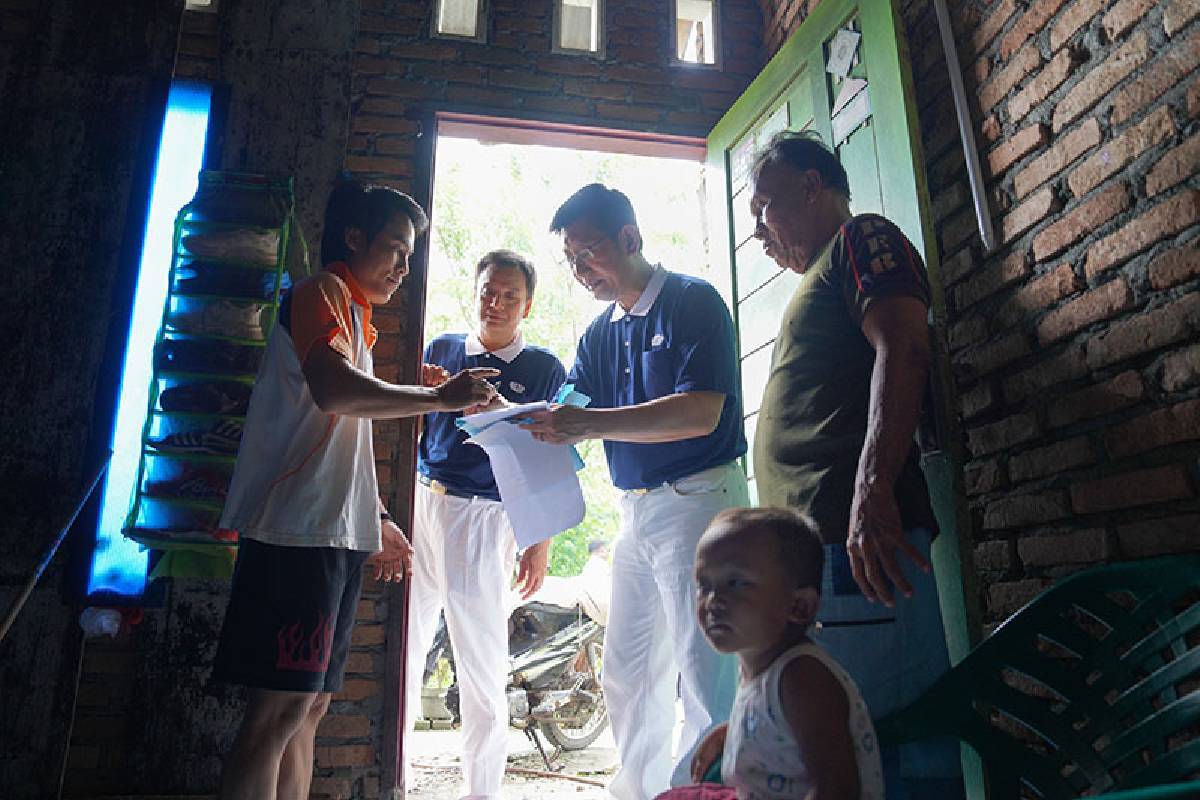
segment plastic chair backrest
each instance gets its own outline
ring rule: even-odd
[[[882,743],[909,741],[936,735],[954,735],[974,747],[987,767],[991,799],[1012,800],[1022,797],[1057,800],[1108,791],[1142,787],[1180,780],[1200,770],[1200,558],[1199,554],[1106,565],[1073,575],[1038,596],[1010,618],[912,705],[879,722],[877,728]]]

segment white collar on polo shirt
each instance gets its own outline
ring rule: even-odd
[[[465,355],[470,356],[478,356],[489,352],[493,355],[507,363],[511,363],[524,349],[523,334],[518,330],[513,340],[506,346],[494,351],[488,351],[475,332],[468,334],[465,340]]]
[[[642,317],[646,316],[660,293],[665,281],[667,274],[666,270],[662,268],[660,263],[653,266],[649,282],[633,306],[627,313],[618,301],[613,304],[613,310],[610,317],[610,322],[617,322],[629,315]]]

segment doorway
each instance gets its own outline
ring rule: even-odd
[[[647,257],[669,269],[720,283],[710,253],[714,245],[708,234],[703,140],[447,114],[438,116],[434,151],[423,321],[425,344],[444,333],[466,333],[476,327],[475,266],[482,255],[497,248],[511,249],[533,261],[538,276],[532,312],[521,328],[526,342],[550,349],[569,371],[580,334],[606,308],[576,283],[562,255],[561,239],[547,230],[555,209],[580,186],[599,181],[630,196],[644,237]],[[612,486],[600,441],[578,445],[586,467],[579,473],[588,511],[581,525],[554,538],[550,554],[548,595],[567,596],[570,580],[581,573],[614,536],[618,525],[617,492]],[[608,797],[603,786],[616,768],[616,752],[607,729],[588,748],[563,753],[558,762],[564,768],[556,779],[535,775],[546,768],[532,741],[513,728],[510,732],[506,792],[521,798],[557,797],[567,790],[582,800]],[[407,787],[411,797],[449,797],[459,782],[457,753],[462,745],[451,714],[438,697],[454,681],[448,658],[431,665],[423,703],[430,716],[410,738],[413,786]]]

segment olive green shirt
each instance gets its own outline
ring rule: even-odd
[[[754,465],[760,505],[792,507],[814,518],[826,543],[846,542],[854,484],[866,434],[870,387],[875,350],[862,332],[862,321],[873,302],[882,297],[912,296],[929,305],[929,287],[924,265],[909,241],[895,225],[879,215],[861,215],[846,222],[807,269],[782,318],[760,411],[754,446]],[[894,487],[904,530],[922,527],[937,532],[915,441]]]

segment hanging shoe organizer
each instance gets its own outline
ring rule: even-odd
[[[291,285],[285,264],[294,211],[293,180],[207,170],[201,173],[197,194],[176,216],[167,300],[155,346],[153,370],[136,490],[124,530],[125,536],[162,555],[153,561],[151,577],[178,576],[217,577],[230,574],[237,535],[218,526],[233,469],[250,395],[268,335],[276,319],[281,293]]]

